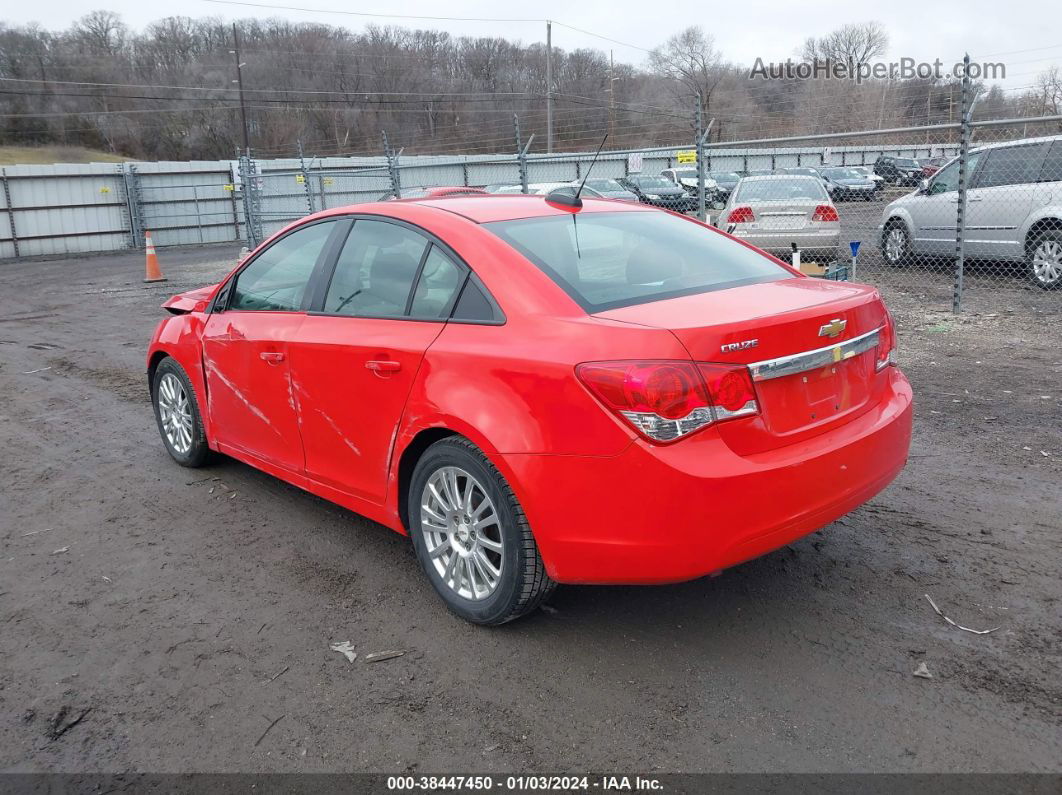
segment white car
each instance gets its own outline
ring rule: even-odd
[[[967,157],[968,180],[964,254],[971,259],[1024,263],[1029,280],[1043,289],[1062,288],[1062,135],[989,145],[973,149]],[[889,265],[900,265],[919,257],[941,258],[954,256],[957,230],[958,162],[955,158],[914,191],[890,203],[884,209],[880,231],[881,252]]]
[[[811,176],[782,174],[741,178],[718,218],[717,226],[737,237],[780,258],[790,257],[794,244],[806,259],[827,262],[837,260],[840,226],[837,210],[819,178]]]
[[[696,195],[698,183],[696,167],[688,167],[684,168],[671,168],[663,170],[660,174],[670,181],[687,189],[691,194]],[[711,197],[716,193],[718,186],[715,180],[710,177],[706,170],[705,177],[705,192],[707,201],[711,202]]]

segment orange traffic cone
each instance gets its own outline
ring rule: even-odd
[[[150,231],[145,231],[146,259],[146,269],[144,282],[157,282],[166,281],[166,278],[162,275],[153,243],[151,237]]]

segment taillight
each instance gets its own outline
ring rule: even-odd
[[[819,205],[816,208],[812,218],[813,221],[826,222],[835,222],[839,221],[839,216],[834,206],[830,205]]]
[[[576,369],[577,375],[597,399],[649,439],[658,442],[673,441],[717,422],[758,413],[756,395],[748,368],[742,365],[713,364],[678,361],[610,361],[580,364]]]
[[[876,353],[875,368],[879,371],[890,365],[894,365],[897,345],[897,336],[894,321],[886,309],[886,321],[879,333],[878,345]]]
[[[740,206],[733,209],[728,215],[727,220],[727,224],[750,223],[755,222],[755,217],[751,207],[747,206]]]

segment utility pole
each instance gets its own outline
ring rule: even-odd
[[[243,145],[245,152],[249,153],[249,132],[247,120],[242,75],[242,67],[244,63],[240,61],[238,33],[236,22],[232,26],[234,45],[234,49],[229,52],[234,55],[235,59],[237,75],[237,80],[233,81],[238,84],[243,140]]]
[[[614,84],[616,80],[614,73],[614,68],[613,51],[610,49],[609,86],[609,122],[608,133],[610,138],[614,141],[613,147],[615,147],[614,129],[615,117],[615,89]]]
[[[546,22],[546,85],[547,135],[547,152],[552,154],[553,148],[553,98],[552,55],[551,32],[551,23],[548,19]]]

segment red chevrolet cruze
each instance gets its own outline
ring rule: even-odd
[[[149,347],[148,374],[158,425],[170,455],[183,466],[201,465],[211,451],[222,452],[409,535],[430,582],[454,612],[475,623],[500,624],[534,609],[557,583],[666,583],[698,577],[761,555],[822,527],[879,493],[905,465],[911,432],[912,394],[905,376],[894,366],[895,330],[878,292],[868,286],[815,280],[707,225],[644,205],[588,199],[580,211],[533,195],[454,197],[370,204],[331,210],[302,219],[263,243],[220,284],[175,296]]]

